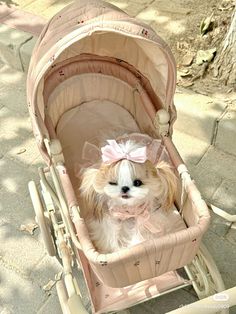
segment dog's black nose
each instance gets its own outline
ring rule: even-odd
[[[123,193],[126,193],[131,189],[127,186],[123,186],[121,189]]]

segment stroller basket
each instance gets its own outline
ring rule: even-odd
[[[110,254],[100,254],[96,252],[89,238],[83,219],[76,221],[75,223],[78,236],[85,255],[88,259],[93,270],[101,281],[111,287],[124,287],[150,278],[157,277],[172,270],[178,269],[190,263],[196,254],[199,246],[202,235],[208,224],[206,217],[196,217],[199,223],[184,230],[169,234],[160,238],[145,242],[135,246],[130,249],[124,249],[119,252]]]

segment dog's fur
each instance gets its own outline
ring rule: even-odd
[[[177,181],[176,177],[169,164],[165,162],[160,162],[155,166],[148,160],[144,163],[137,163],[124,159],[109,165],[101,163],[98,168],[89,168],[85,170],[82,177],[81,190],[81,194],[84,201],[86,210],[90,211],[87,216],[86,222],[90,236],[97,250],[102,253],[107,253],[116,251],[122,248],[131,246],[153,236],[138,224],[136,218],[131,218],[123,220],[113,216],[108,208],[115,206],[126,208],[138,206],[149,203],[149,209],[150,219],[153,212],[160,207],[164,210],[169,210],[172,206],[175,198]],[[129,150],[140,148],[140,144],[130,141],[123,144]],[[122,191],[122,187],[129,188],[127,192]]]

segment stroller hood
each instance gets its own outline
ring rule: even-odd
[[[27,83],[27,90],[28,104],[35,136],[39,146],[42,146],[43,137],[47,136],[47,130],[44,124],[44,107],[43,94],[45,86],[45,78],[51,69],[58,64],[76,56],[84,54],[92,54],[100,56],[116,58],[118,60],[122,60],[133,66],[149,80],[153,90],[160,100],[162,107],[170,113],[172,124],[175,119],[175,109],[173,103],[176,81],[176,68],[174,58],[167,44],[147,25],[129,16],[121,10],[114,6],[105,2],[89,0],[80,0],[66,7],[51,19],[44,28],[37,42],[33,52],[29,69]]]

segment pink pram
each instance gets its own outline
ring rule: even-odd
[[[28,105],[35,137],[42,155],[48,166],[39,170],[43,204],[34,181],[29,182],[30,193],[45,244],[49,255],[60,257],[64,270],[63,278],[57,283],[57,290],[63,313],[88,313],[82,303],[78,286],[74,274],[73,265],[78,263],[82,269],[90,296],[93,313],[102,313],[110,311],[118,311],[160,295],[192,284],[198,296],[202,298],[225,289],[220,275],[206,249],[201,244],[201,239],[209,224],[209,213],[206,205],[190,177],[189,173],[171,139],[173,124],[176,118],[176,112],[173,102],[176,80],[176,71],[175,62],[171,52],[164,41],[148,26],[130,17],[118,8],[104,2],[89,0],[82,0],[68,6],[52,18],[41,33],[33,53],[28,75]],[[131,131],[147,134],[153,138],[161,139],[179,176],[179,192],[175,203],[176,211],[169,219],[173,219],[172,230],[158,239],[147,241],[132,248],[109,254],[99,254],[94,248],[91,242],[83,219],[80,215],[79,204],[76,194],[79,184],[75,169],[81,163],[83,146],[86,141],[96,141],[100,133],[114,126],[121,128],[128,125]],[[189,280],[182,278],[175,270],[185,267]]]

